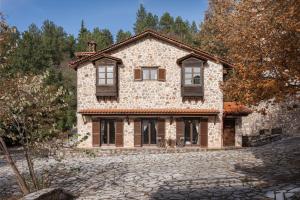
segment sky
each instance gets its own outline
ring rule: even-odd
[[[110,30],[115,37],[118,30],[121,29],[133,32],[133,25],[135,21],[137,11],[140,4],[143,4],[147,11],[160,16],[167,11],[173,16],[181,16],[184,20],[195,21],[198,25],[203,19],[205,10],[207,9],[207,0],[0,0],[0,11],[4,13],[9,24],[17,27],[19,31],[23,31],[27,29],[30,24],[35,23],[40,27],[43,21],[47,19],[54,21],[55,24],[62,26],[67,33],[77,36],[80,26],[81,20],[84,20],[86,27],[91,30],[95,27],[99,27],[101,29],[106,28]]]

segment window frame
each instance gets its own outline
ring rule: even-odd
[[[185,87],[203,87],[204,76],[203,75],[204,71],[203,70],[203,62],[202,60],[194,59],[188,59],[182,62],[182,85]],[[186,84],[186,74],[191,74],[191,78],[192,82],[191,84]],[[199,73],[199,80],[200,78],[199,84],[195,84],[194,81],[194,76]],[[191,68],[192,71],[188,73],[186,73],[186,68]],[[195,68],[199,68],[199,72],[195,72]]]
[[[155,67],[141,67],[141,76],[142,74],[141,78],[144,82],[144,80],[147,81],[158,81],[158,67],[154,66]],[[156,72],[156,77],[155,79],[151,79],[151,70],[155,70]],[[148,75],[148,79],[144,79],[144,70],[147,70],[149,74]]]
[[[114,86],[116,83],[116,79],[115,81],[116,75],[115,76],[116,70],[116,66],[113,64],[101,64],[97,66],[96,74],[97,72],[96,79],[96,85],[99,86]],[[106,76],[104,78],[100,78],[100,68],[104,68],[105,69],[103,74]],[[108,67],[112,67],[112,72],[108,72]],[[111,73],[112,74],[112,78],[108,78],[108,73]],[[100,79],[105,80],[105,83],[99,83]],[[110,82],[108,85],[108,80],[112,80],[112,81],[111,85]]]

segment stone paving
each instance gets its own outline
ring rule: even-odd
[[[54,178],[51,187],[61,187],[75,194],[80,200],[87,199],[200,199],[273,199],[275,194],[277,200],[286,198],[291,199],[299,199],[300,185],[300,137],[291,137],[264,146],[244,149],[179,153],[123,155],[100,157],[93,157],[77,153],[68,157],[60,163],[52,159],[40,159],[35,163],[38,169],[49,170]],[[14,195],[20,194],[12,173],[10,169],[0,156],[0,199]],[[24,171],[25,162],[21,157],[17,163]]]

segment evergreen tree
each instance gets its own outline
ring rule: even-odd
[[[159,19],[157,15],[153,15],[152,13],[148,13],[147,16],[145,25],[145,29],[143,30],[148,29],[156,30],[158,29]]]
[[[195,21],[193,21],[191,26],[190,29],[191,33],[194,34],[198,33],[198,29]]]
[[[77,40],[76,51],[78,52],[83,51],[87,51],[87,42],[91,40],[91,35],[90,31],[86,28],[83,19],[81,22],[81,28],[80,28]]]
[[[103,29],[102,32],[102,42],[103,43],[99,44],[99,47],[100,49],[105,48],[113,44],[113,37],[111,33],[108,29]]]
[[[22,33],[22,38],[18,41],[18,46],[10,56],[8,60],[9,70],[12,72],[20,71],[23,72],[27,72],[31,71],[32,72],[37,73],[51,66],[51,55],[47,54],[42,43],[42,33],[40,29],[34,24],[29,26],[28,30]]]
[[[148,15],[146,10],[144,6],[141,4],[137,12],[136,17],[136,21],[134,25],[134,30],[135,34],[137,34],[145,30],[147,26],[147,21]]]
[[[59,66],[61,61],[63,60],[64,54],[64,53],[67,49],[67,41],[66,43],[67,36],[62,27],[56,26],[52,21],[46,20],[46,22],[45,20],[41,29],[42,33],[41,35],[43,48],[45,49],[45,54],[50,56],[50,59],[54,66]]]
[[[117,33],[116,38],[116,43],[118,43],[125,40],[126,39],[130,37],[131,37],[131,33],[128,31],[124,32],[121,28]]]
[[[164,33],[168,34],[172,32],[173,31],[174,21],[173,17],[167,12],[165,12],[161,17],[159,23],[159,30],[163,32]]]
[[[192,43],[192,37],[190,33],[190,29],[189,22],[187,21],[183,21],[183,19],[179,16],[177,17],[176,18],[174,24],[173,29],[175,36],[179,38],[182,41],[188,43]]]

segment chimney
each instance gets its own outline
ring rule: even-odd
[[[91,52],[96,52],[97,50],[97,45],[95,41],[89,41],[88,44],[88,51]]]

